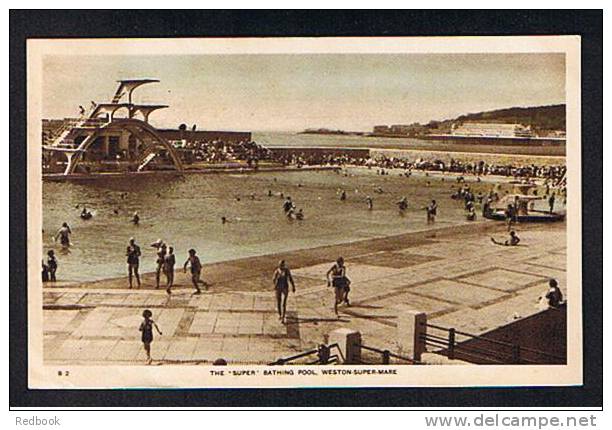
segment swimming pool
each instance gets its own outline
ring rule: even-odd
[[[58,281],[87,281],[122,276],[126,271],[125,251],[129,237],[134,237],[142,249],[141,272],[153,271],[155,267],[155,249],[148,245],[160,238],[175,248],[178,268],[185,261],[188,248],[195,248],[203,263],[207,263],[354,241],[427,229],[424,207],[433,198],[439,203],[437,227],[466,223],[462,203],[450,199],[450,186],[457,186],[454,177],[399,176],[400,170],[391,170],[389,175],[378,176],[375,169],[351,168],[346,174],[324,171],[264,172],[248,174],[196,174],[179,177],[164,175],[150,177],[109,178],[85,182],[45,182],[43,186],[43,232],[44,250],[55,249],[59,260]],[[68,222],[73,232],[70,253],[64,254],[51,238],[63,222]],[[304,221],[288,220],[283,213],[281,194],[291,196],[297,207],[304,209]],[[396,203],[402,196],[408,197],[409,207],[404,216],[400,216]],[[81,220],[79,216],[84,205],[95,214],[91,220]],[[472,185],[475,191],[487,191],[493,184],[484,182]],[[136,210],[140,215],[140,223],[137,227],[129,221]],[[374,210],[368,210],[365,199],[368,194],[374,199]],[[339,201],[341,189],[347,191],[347,201]],[[227,217],[228,223],[222,224],[221,217]],[[377,187],[382,187],[382,194],[376,192]]]

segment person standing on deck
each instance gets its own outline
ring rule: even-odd
[[[277,310],[279,315],[279,319],[284,324],[286,321],[286,308],[289,291],[289,283],[291,283],[293,292],[296,292],[295,284],[290,271],[286,264],[285,260],[281,260],[273,276],[273,283],[275,287],[275,291],[277,306]]]
[[[137,283],[139,289],[141,285],[139,274],[139,259],[141,255],[141,251],[139,246],[135,243],[135,239],[133,237],[129,239],[129,244],[126,250],[128,269],[129,288],[131,289],[133,285],[132,280],[133,276],[135,276]]]
[[[333,286],[335,294],[334,311],[337,317],[339,316],[338,311],[338,305],[344,302],[347,306],[350,305],[348,298],[348,294],[350,290],[350,281],[346,275],[346,269],[343,257],[339,257],[336,262],[328,271],[326,275],[328,286]]]
[[[173,286],[174,274],[174,268],[176,261],[172,246],[168,246],[168,252],[165,256],[163,266],[164,273],[166,277],[166,285],[167,287],[166,292],[171,295],[171,287]]]
[[[167,251],[167,247],[165,243],[161,243],[157,251],[156,268],[156,289],[159,289],[160,285],[160,279],[161,273],[163,269],[165,258]]]
[[[196,289],[196,294],[202,294],[199,285],[201,283],[207,285],[200,279],[202,266],[199,257],[196,256],[196,251],[193,249],[188,250],[189,256],[185,262],[183,268],[186,273],[187,266],[190,265],[191,276],[191,280],[193,285]]]
[[[555,202],[555,193],[553,192],[550,196],[548,200],[549,209],[549,213],[553,213]]]

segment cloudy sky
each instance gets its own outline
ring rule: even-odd
[[[336,54],[294,55],[103,56],[87,57],[49,56],[45,58],[43,70],[43,118],[58,118],[75,116],[79,105],[88,105],[90,101],[110,101],[119,79],[156,78],[162,82],[135,90],[134,97],[137,102],[169,104],[170,108],[152,113],[151,122],[158,127],[177,127],[180,123],[197,124],[199,129],[261,131],[297,131],[314,126],[365,132],[378,124],[400,124],[452,118],[465,113],[517,106],[536,106],[565,102],[565,63],[563,54]]]

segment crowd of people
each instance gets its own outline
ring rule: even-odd
[[[272,159],[272,152],[266,148],[252,141],[248,141],[228,142],[220,140],[215,140],[211,141],[197,141],[182,143],[176,143],[175,146],[183,156],[185,162],[189,163],[200,162],[212,164],[217,164],[234,161],[246,161],[249,167],[257,167],[260,160],[268,160]]]
[[[566,165],[507,164],[503,163],[488,163],[483,160],[475,162],[469,162],[452,159],[446,162],[436,158],[426,159],[419,158],[412,160],[407,158],[379,155],[372,157],[352,156],[348,154],[304,153],[274,153],[273,151],[268,154],[271,160],[287,165],[304,166],[335,166],[344,167],[351,166],[381,169],[383,175],[385,170],[402,169],[408,171],[429,171],[445,173],[454,173],[479,176],[494,175],[518,178],[543,179],[550,181],[552,185],[559,186],[565,181]]]

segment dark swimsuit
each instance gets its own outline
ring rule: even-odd
[[[281,273],[282,274],[277,277],[275,287],[277,291],[279,291],[287,293],[289,288],[289,284],[288,280],[289,276],[289,271],[286,269],[280,271]]]
[[[141,326],[142,336],[141,338],[143,343],[151,343],[153,340],[153,321],[151,320],[146,320],[142,322]]]

